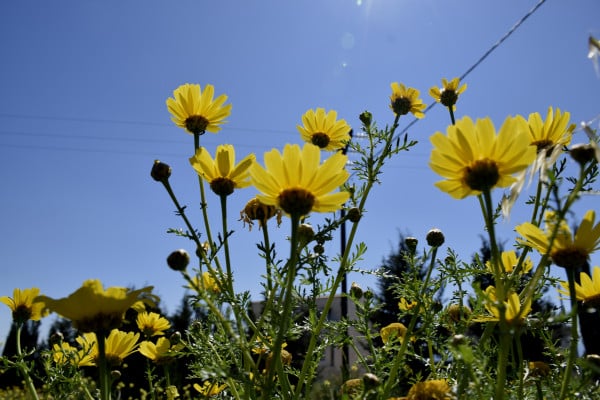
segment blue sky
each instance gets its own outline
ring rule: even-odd
[[[175,248],[193,249],[187,240],[165,234],[167,227],[183,227],[164,189],[148,176],[154,158],[173,166],[172,186],[200,228],[196,177],[187,160],[193,149],[193,138],[172,124],[164,102],[181,83],[214,84],[217,93],[226,93],[233,107],[229,122],[219,134],[205,134],[202,144],[212,149],[219,143],[232,143],[240,157],[253,151],[261,162],[263,152],[301,141],[295,127],[306,110],[317,107],[333,109],[357,129],[359,113],[368,108],[381,127],[393,121],[388,106],[391,82],[397,81],[421,90],[421,98],[429,105],[428,89],[446,78],[461,75],[538,1],[508,0],[502,2],[414,0],[228,1],[131,1],[4,2],[0,3],[0,144],[2,195],[0,199],[0,295],[12,295],[13,288],[40,287],[47,296],[62,297],[77,289],[85,279],[100,278],[107,286],[154,285],[169,312],[175,311],[183,294],[181,278],[166,267],[165,258]],[[600,36],[598,0],[548,1],[465,80],[469,87],[460,100],[457,116],[491,117],[498,126],[508,114],[545,113],[549,105],[569,111],[575,124],[598,116],[600,80],[586,56],[588,35]],[[437,226],[445,232],[447,243],[467,261],[479,247],[483,224],[475,197],[457,202],[432,186],[439,179],[427,167],[430,149],[429,136],[449,123],[446,110],[436,106],[409,131],[419,143],[412,151],[391,161],[368,203],[359,238],[370,248],[360,268],[373,269],[394,247],[400,231],[422,239],[429,229]],[[254,193],[248,188],[230,196],[236,288],[257,294],[262,265],[254,249],[262,234],[244,230],[236,214]],[[526,208],[517,206],[510,222],[500,225],[501,237],[511,240],[513,226],[526,218]],[[11,324],[7,307],[0,309],[0,342]],[[584,198],[578,209],[598,209],[598,198]],[[209,192],[210,212],[218,215],[217,198]],[[374,281],[354,274],[350,279],[371,287]],[[285,222],[276,235],[284,237],[290,228]],[[573,142],[586,140],[580,131]],[[400,126],[406,126],[413,118],[403,118]],[[285,254],[285,242],[279,242],[280,253]],[[337,241],[327,251],[334,256]]]

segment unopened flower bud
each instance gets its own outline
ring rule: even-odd
[[[318,255],[319,255],[323,254],[325,250],[323,245],[321,244],[316,244],[313,248],[313,252]]]
[[[176,331],[170,336],[169,341],[171,345],[175,345],[181,342],[182,335],[181,334],[179,331]]]
[[[418,239],[414,237],[406,237],[405,240],[405,244],[410,251],[411,253],[415,253],[417,248],[418,243]]]
[[[577,162],[582,166],[590,162],[595,160],[595,149],[589,144],[577,144],[572,146],[569,152],[570,156]]]
[[[457,334],[452,337],[451,343],[453,346],[457,346],[461,345],[466,344],[467,341],[465,336],[461,334]]]
[[[179,271],[184,271],[189,263],[190,261],[190,257],[188,253],[182,249],[174,251],[167,257],[167,263],[172,270]]]
[[[111,378],[114,382],[115,381],[120,379],[122,374],[121,373],[119,370],[111,370],[110,372]]]
[[[363,294],[363,290],[362,289],[356,282],[353,282],[351,285],[350,292],[351,296],[356,299],[358,300],[362,298]]]
[[[56,332],[52,334],[49,339],[50,345],[54,345],[55,344],[59,345],[63,342],[64,338],[63,334],[60,332]]]
[[[370,390],[375,388],[381,384],[380,380],[375,374],[371,373],[365,373],[362,378],[365,390]]]
[[[160,160],[155,160],[153,166],[151,170],[151,177],[156,181],[160,182],[164,182],[168,180],[171,174],[171,168],[168,164],[158,161]]]
[[[348,209],[347,216],[348,220],[354,223],[360,222],[359,221],[362,215],[359,209],[360,208],[355,207]]]
[[[363,124],[366,127],[370,127],[370,126],[372,122],[372,114],[366,110],[359,115],[359,119]]]
[[[368,300],[372,299],[374,296],[373,292],[370,290],[366,290],[364,293],[364,298]]]
[[[303,246],[312,241],[315,235],[315,233],[311,225],[309,224],[300,224],[298,228],[298,235],[299,243]]]
[[[445,239],[443,234],[441,230],[437,229],[432,229],[427,233],[426,238],[427,244],[432,247],[439,247],[444,244]]]

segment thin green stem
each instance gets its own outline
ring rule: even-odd
[[[452,125],[455,125],[455,118],[454,113],[453,106],[449,106],[446,108],[448,108],[451,120]]]
[[[227,195],[220,195],[221,208],[221,212],[223,232],[223,244],[225,256],[226,272],[227,288],[230,293],[230,296],[233,298],[235,294],[233,286],[233,276],[231,266],[230,254],[229,245],[229,238],[227,222]]]
[[[150,394],[152,400],[156,400],[156,391],[154,387],[153,377],[153,373],[149,359],[146,359],[146,374],[148,382]]]
[[[204,185],[204,181],[201,175],[198,173],[199,191],[200,189],[201,208],[205,229],[206,236],[212,253],[214,254],[216,250],[214,242],[212,236],[212,232],[210,226],[208,215],[206,197]],[[200,134],[194,134],[194,155],[200,148]]]
[[[577,314],[578,305],[576,296],[575,281],[575,272],[573,268],[566,268],[566,272],[568,281],[570,301],[571,305],[571,339],[568,359],[567,362],[562,381],[559,399],[561,400],[566,398],[569,387],[569,383],[572,378],[571,376],[575,360],[577,355],[578,341],[578,312]]]
[[[185,213],[185,208],[181,206],[176,197],[168,180],[163,180],[161,182],[167,191],[177,209],[177,213],[181,216],[188,229],[188,231],[198,248],[202,246],[199,238],[196,232],[190,222]]]
[[[287,377],[284,372],[281,357],[281,350],[291,321],[294,292],[294,283],[296,276],[298,253],[298,229],[300,221],[300,215],[296,214],[291,214],[291,221],[290,257],[286,266],[286,279],[284,288],[282,290],[281,296],[283,303],[283,312],[281,322],[272,351],[271,367],[268,372],[267,383],[267,390],[264,391],[263,398],[268,399],[271,394],[273,383],[273,376],[277,373],[282,389],[282,395],[284,399],[289,399],[292,394]],[[310,356],[311,353],[306,353]]]
[[[425,278],[421,287],[416,307],[415,308],[398,352],[395,356],[389,375],[382,392],[382,398],[386,399],[389,398],[392,388],[397,382],[398,373],[403,362],[408,343],[416,325],[417,320],[423,306],[422,300],[429,288],[429,282],[436,260],[438,247],[433,247],[430,257],[430,261]]]
[[[108,369],[106,357],[106,345],[105,336],[104,332],[101,331],[96,333],[96,337],[98,349],[98,356],[97,363],[99,371],[99,376],[101,396],[101,400],[111,400],[111,393],[110,372]]]
[[[23,358],[22,350],[21,345],[21,332],[24,324],[18,321],[17,326],[16,339],[17,355],[19,359],[19,363],[18,363],[20,371],[24,378],[29,392],[33,399],[39,400],[38,394],[28,369]]]
[[[268,226],[266,222],[259,221],[259,225],[263,232],[263,244],[265,251],[266,276],[267,282],[266,292],[270,294],[273,285],[272,280],[273,279],[272,274],[272,263],[270,243],[268,231]]]

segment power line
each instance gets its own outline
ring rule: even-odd
[[[480,65],[484,60],[502,44],[532,15],[547,1],[545,0],[541,0],[532,8],[511,27],[500,39],[484,52],[482,56],[469,67],[459,78],[461,81]],[[400,136],[405,133],[420,120],[415,118],[396,136]],[[437,105],[437,102],[432,102],[424,111],[425,115],[430,110]]]

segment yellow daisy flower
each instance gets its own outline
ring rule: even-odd
[[[68,363],[79,367],[90,366],[94,366],[95,364],[93,357],[84,349],[79,349],[71,345],[67,342],[62,342],[59,344],[57,343],[53,345],[52,352],[52,357],[54,362],[59,365],[63,365]]]
[[[508,325],[521,325],[527,316],[531,311],[531,298],[526,303],[522,304],[517,293],[512,292],[507,295],[507,300],[503,302],[505,309],[505,318]],[[485,292],[487,298],[485,302],[485,307],[492,316],[490,317],[477,318],[473,320],[477,322],[500,321],[500,310],[497,304],[498,300],[496,296],[496,290],[494,286],[488,286]]]
[[[523,237],[519,242],[536,250],[542,255],[549,254],[553,262],[557,265],[566,268],[576,268],[586,263],[591,253],[600,249],[600,222],[594,225],[595,221],[595,212],[592,210],[588,210],[585,215],[574,236],[573,235],[568,225],[564,220],[559,222],[558,232],[551,246],[550,240],[557,223],[555,213],[547,213],[545,219],[545,231],[535,225],[528,222],[518,226],[514,229]]]
[[[447,136],[438,131],[429,139],[434,147],[431,153],[429,164],[432,170],[447,179],[434,184],[440,189],[455,198],[460,199],[470,195],[477,195],[486,190],[490,190],[495,187],[507,187],[517,179],[512,175],[526,169],[535,158],[536,152],[534,147],[530,145],[527,122],[521,117],[507,117],[497,134],[490,118],[479,119],[475,122],[466,116],[447,128]]]
[[[205,381],[202,386],[197,383],[194,383],[193,388],[204,396],[207,397],[211,396],[215,396],[222,392],[225,388],[226,390],[227,384],[218,385],[218,383],[207,381]]]
[[[449,82],[446,78],[442,78],[442,88],[434,87],[430,88],[429,92],[430,96],[434,98],[436,102],[438,102],[447,107],[452,107],[453,110],[457,109],[455,105],[458,99],[460,94],[466,90],[467,86],[466,84],[460,85],[460,80],[457,76],[450,81]]]
[[[217,146],[215,158],[214,161],[206,148],[202,147],[197,150],[195,155],[188,160],[197,173],[209,182],[211,189],[218,195],[228,196],[237,188],[243,188],[250,185],[249,176],[249,169],[255,161],[255,155],[251,154],[247,156],[236,165],[235,162],[235,151],[233,146],[229,144]]]
[[[164,331],[168,330],[170,327],[170,322],[165,318],[159,314],[154,312],[147,312],[145,311],[138,314],[136,321],[139,330],[147,337],[164,335]]]
[[[318,147],[306,142],[302,149],[297,145],[286,144],[283,150],[283,154],[274,149],[264,155],[265,168],[255,162],[250,170],[252,184],[261,192],[257,197],[263,204],[276,206],[288,214],[300,217],[313,211],[318,212],[332,212],[338,210],[349,197],[349,193],[345,191],[332,192],[346,182],[350,174],[344,169],[348,157],[339,152],[335,153],[320,165],[320,159],[321,153]]]
[[[137,345],[140,335],[139,333],[129,332],[124,332],[114,328],[106,339],[105,346],[106,346],[105,353],[108,365],[115,367],[121,365],[124,359],[137,350]],[[98,349],[97,344],[92,351],[92,355],[96,358],[98,357]]]
[[[406,400],[451,400],[453,397],[451,389],[446,379],[440,379],[436,380],[429,380],[415,383],[410,389],[406,397]]]
[[[0,297],[0,302],[4,303],[11,309],[13,320],[18,324],[22,324],[28,320],[32,320],[36,321],[47,315],[44,302],[38,300],[40,289],[35,287],[23,290],[16,288],[13,291],[13,297],[4,296]]]
[[[343,148],[350,139],[350,127],[344,119],[337,120],[337,112],[332,110],[326,113],[322,107],[315,110],[308,110],[302,117],[303,126],[297,125],[297,128],[301,135],[302,139],[306,142],[312,143],[322,149],[329,151],[335,151]]]
[[[580,284],[575,283],[575,295],[577,300],[582,302],[587,305],[596,306],[600,305],[600,266],[594,266],[591,279],[587,273],[581,272],[580,275]],[[559,290],[560,293],[570,297],[569,287],[568,282],[564,281],[560,285],[564,288]]]
[[[566,112],[562,113],[557,107],[555,111],[549,106],[545,122],[539,113],[534,113],[530,114],[528,120],[531,138],[531,144],[536,146],[538,151],[545,150],[549,153],[553,148],[566,146],[571,143],[572,134],[575,128],[575,124],[569,124],[570,118],[570,113]]]
[[[415,117],[421,119],[426,115],[422,112],[425,110],[426,106],[419,97],[420,93],[419,90],[412,88],[406,88],[405,85],[395,82],[391,83],[392,93],[390,97],[391,102],[390,107],[396,115],[405,115],[411,112]]]
[[[215,293],[220,293],[220,288],[217,282],[213,277],[208,271],[204,271],[201,276],[196,276],[192,277],[192,283],[187,286],[194,291],[199,289],[204,290]]]
[[[136,290],[127,289],[122,287],[110,287],[105,291],[100,280],[86,280],[80,288],[66,298],[54,299],[41,295],[37,299],[44,302],[50,311],[55,312],[72,321],[74,327],[83,332],[106,332],[121,325],[125,312],[152,290],[151,286]]]
[[[166,99],[166,104],[169,111],[172,115],[172,121],[178,126],[182,127],[191,133],[200,135],[207,131],[216,133],[221,129],[220,125],[226,122],[225,120],[231,113],[231,104],[223,105],[227,99],[227,95],[221,95],[214,100],[214,87],[210,84],[205,86],[204,91],[202,91],[200,85],[185,83],[173,91],[173,98]]]
[[[399,302],[398,303],[399,309],[403,311],[408,311],[412,309],[418,305],[418,303],[413,301],[409,302],[404,298],[401,298]]]
[[[519,258],[514,250],[502,252],[500,257],[501,261],[501,265],[506,273],[511,274],[517,265]],[[523,262],[520,272],[521,274],[525,274],[529,272],[533,267],[533,263],[528,256]],[[493,273],[492,265],[488,260],[485,265],[488,272]]]
[[[181,343],[173,346],[168,338],[162,337],[157,340],[156,344],[150,341],[143,341],[139,347],[139,352],[146,357],[158,365],[162,365],[170,363],[174,360],[178,353],[183,347]]]
[[[391,340],[397,340],[402,341],[405,335],[406,335],[407,329],[405,325],[399,322],[395,322],[388,325],[380,329],[380,336],[384,344],[386,344]]]

